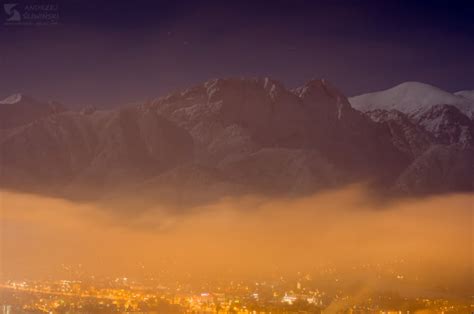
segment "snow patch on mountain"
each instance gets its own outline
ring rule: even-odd
[[[15,104],[21,102],[24,97],[25,97],[24,95],[20,93],[16,93],[9,96],[3,100],[0,101],[0,104],[6,105],[10,105]]]
[[[395,110],[408,114],[410,116],[417,116],[423,114],[432,107],[436,105],[452,105],[456,107],[464,114],[471,118],[474,116],[474,100],[465,97],[460,95],[453,94],[428,84],[417,82],[406,82],[386,90],[365,94],[349,98],[352,107],[363,112],[366,112],[378,109],[388,110],[386,111]]]
[[[454,93],[454,95],[460,96],[474,101],[474,90],[462,90],[464,91],[459,91]]]

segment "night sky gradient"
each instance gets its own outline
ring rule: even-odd
[[[474,1],[468,1],[270,1],[63,1],[52,0],[43,3],[59,3],[60,25],[42,26],[24,26],[4,25],[5,15],[2,2],[0,18],[0,98],[16,92],[23,92],[44,99],[53,99],[75,106],[89,105],[112,106],[150,99],[216,77],[247,76],[269,76],[281,81],[288,87],[295,87],[312,78],[327,78],[349,96],[390,87],[405,81],[419,81],[432,84],[449,91],[474,89]]]

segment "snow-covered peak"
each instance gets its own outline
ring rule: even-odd
[[[0,101],[0,104],[10,105],[18,103],[22,101],[25,97],[26,96],[20,93],[16,93],[9,96],[3,100]]]
[[[462,90],[464,91],[459,91],[454,93],[455,95],[463,97],[474,101],[474,90]]]
[[[386,90],[365,94],[349,98],[351,105],[356,109],[365,112],[378,109],[391,110],[398,110],[409,115],[418,115],[423,113],[436,105],[453,105],[469,117],[474,116],[474,101],[458,95],[453,94],[428,84],[417,82],[406,82]]]

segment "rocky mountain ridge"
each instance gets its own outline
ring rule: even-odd
[[[407,112],[407,104],[377,108],[372,105],[364,112],[356,110],[342,93],[325,80],[313,80],[291,91],[277,81],[267,78],[244,79],[233,78],[211,80],[144,104],[109,110],[86,109],[76,112],[63,109],[44,111],[44,104],[31,98],[13,97],[1,103],[0,108],[27,103],[1,117],[6,121],[0,135],[2,187],[72,197],[96,198],[113,197],[129,192],[138,198],[166,199],[173,202],[205,201],[236,193],[276,193],[280,195],[301,194],[361,181],[374,183],[381,190],[396,193],[420,194],[460,191],[472,191],[472,177],[473,120],[455,104],[433,104],[433,93],[418,106],[426,109]],[[32,104],[42,104],[40,114],[26,114]],[[355,107],[360,109],[362,97],[357,99]],[[421,88],[416,84],[416,95]]]

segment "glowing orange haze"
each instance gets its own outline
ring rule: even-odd
[[[403,200],[381,204],[373,200],[363,188],[351,187],[343,190],[320,193],[309,197],[294,199],[273,199],[251,196],[234,199],[224,199],[214,204],[194,208],[185,213],[177,213],[157,205],[144,212],[129,208],[127,215],[113,213],[113,208],[95,204],[78,204],[63,200],[3,191],[1,210],[1,269],[4,277],[18,277],[39,276],[57,273],[61,264],[83,264],[88,271],[100,274],[125,274],[134,270],[140,263],[152,272],[165,267],[172,272],[207,273],[232,272],[245,275],[269,273],[277,268],[283,271],[307,270],[320,262],[332,261],[342,266],[360,262],[373,262],[404,258],[415,269],[436,273],[436,277],[465,278],[472,269],[472,213],[473,195],[450,195],[414,200]]]

